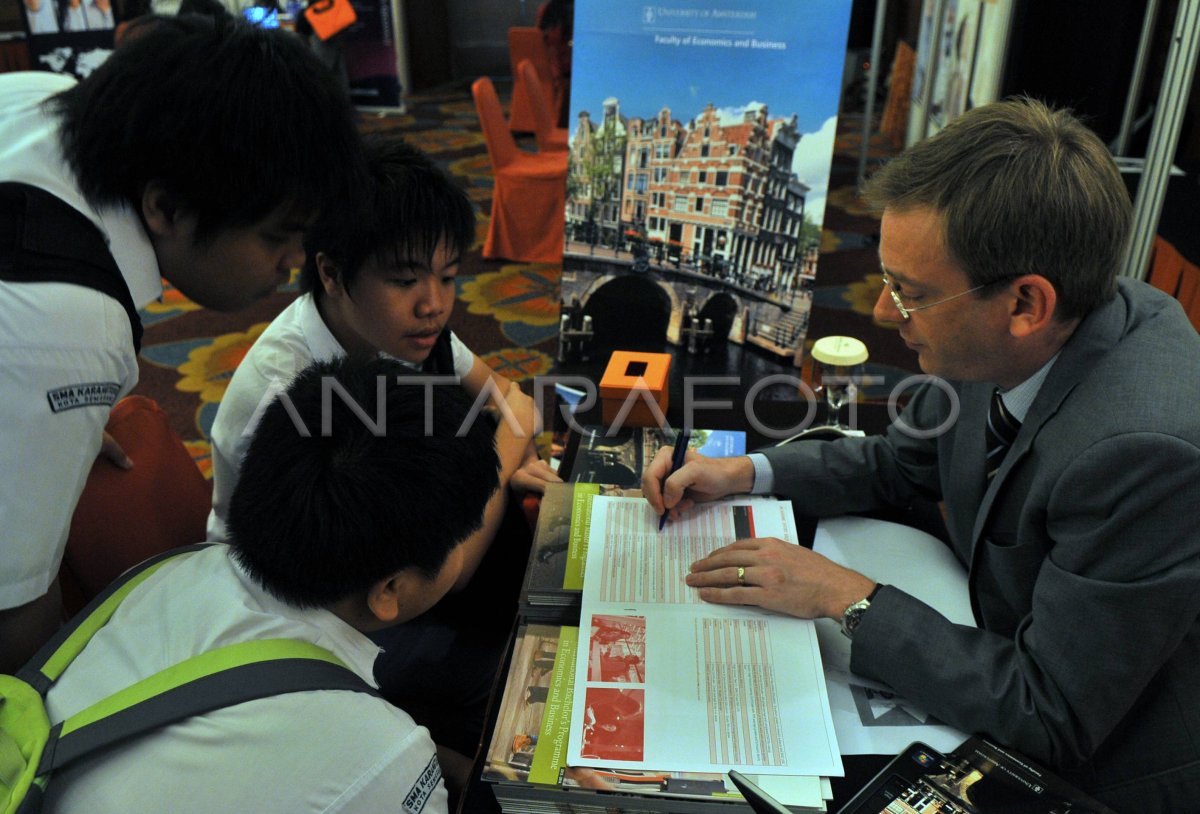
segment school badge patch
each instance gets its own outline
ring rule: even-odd
[[[428,799],[441,781],[443,775],[435,754],[429,762],[405,798],[403,804],[403,811],[407,814],[418,814],[423,810]]]
[[[51,410],[55,413],[77,408],[96,406],[111,407],[116,401],[120,391],[120,385],[115,382],[95,382],[70,385],[46,391]]]

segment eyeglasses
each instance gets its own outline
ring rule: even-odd
[[[954,300],[985,288],[994,283],[986,283],[943,299],[913,307],[905,305],[896,291],[886,271],[882,269],[881,273],[882,279],[898,311],[906,321],[910,319],[911,313],[922,310]]]

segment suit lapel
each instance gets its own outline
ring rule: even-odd
[[[1112,301],[1103,305],[1083,320],[1064,346],[1026,416],[1019,433],[998,471],[982,494],[971,535],[972,562],[987,525],[994,500],[1009,474],[1028,453],[1044,425],[1057,413],[1072,390],[1098,365],[1101,358],[1120,340],[1126,319],[1127,303],[1119,293]],[[967,432],[978,436],[981,450],[983,446],[983,423],[986,419],[986,412],[981,418],[972,413],[978,423],[963,423]],[[984,405],[981,410],[986,411],[991,385],[982,385],[987,394],[982,399],[972,398]],[[983,485],[979,475],[983,470],[982,459],[973,479]],[[968,417],[964,405],[963,420]],[[972,392],[980,385],[970,385]],[[964,401],[968,387],[964,385]]]

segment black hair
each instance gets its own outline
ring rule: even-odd
[[[139,18],[135,36],[128,37],[97,70],[73,87],[47,99],[48,108],[62,119],[60,145],[85,197],[95,206],[129,203],[139,214],[146,184],[158,179],[178,199],[179,205],[197,216],[197,240],[205,240],[225,229],[251,226],[286,206],[289,215],[312,216],[323,210],[325,203],[347,201],[365,175],[354,113],[347,95],[331,72],[290,32],[258,28],[232,17],[177,16]]]
[[[544,32],[556,28],[560,29],[563,40],[570,41],[573,37],[574,0],[549,0],[539,9],[538,28]]]
[[[204,15],[222,19],[232,16],[226,7],[217,0],[182,0],[178,11],[178,15],[195,14]]]
[[[320,288],[315,254],[324,252],[338,267],[343,287],[349,290],[362,267],[369,259],[392,251],[398,263],[429,264],[440,243],[445,242],[453,254],[462,254],[474,243],[475,213],[469,198],[453,179],[424,153],[396,136],[373,135],[365,138],[365,150],[370,181],[360,194],[355,209],[359,214],[357,222],[349,226],[335,219],[322,219],[306,233],[305,244],[307,260],[299,281],[301,292],[312,292]]]
[[[397,361],[377,356],[369,359],[347,357],[310,366],[264,411],[245,456],[229,508],[228,526],[233,554],[251,576],[275,597],[295,607],[322,607],[367,591],[374,584],[406,568],[415,568],[429,578],[437,574],[450,551],[481,526],[483,508],[498,486],[498,462],[493,432],[486,421],[465,422],[472,403],[461,387],[428,386]]]

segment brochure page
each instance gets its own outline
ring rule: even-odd
[[[737,498],[700,506],[659,532],[659,520],[644,499],[599,496],[592,498],[568,763],[581,766],[613,766],[689,771],[726,771],[732,768],[753,774],[842,775],[842,770],[813,623],[752,608],[706,604],[683,581],[692,563],[715,548],[745,537],[773,536],[794,543],[798,540],[790,503],[767,498]]]

